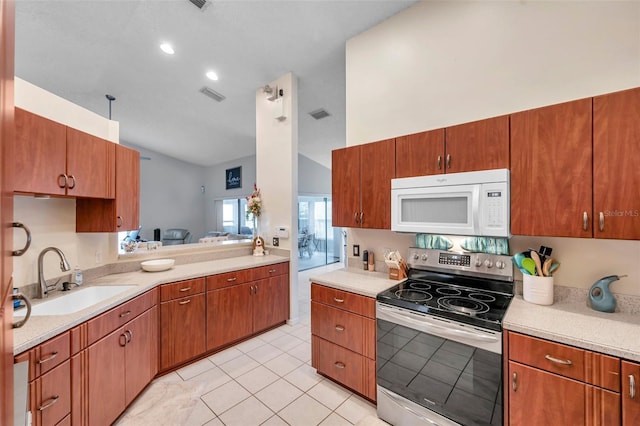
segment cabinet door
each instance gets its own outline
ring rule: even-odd
[[[124,409],[126,404],[125,393],[125,353],[124,348],[127,339],[123,329],[118,329],[91,346],[87,349],[88,355],[87,359],[88,365],[88,390],[87,394],[88,408],[88,417],[91,425],[111,425]]]
[[[125,405],[130,404],[135,398],[146,386],[153,378],[156,369],[153,365],[157,363],[157,359],[156,352],[152,349],[157,343],[157,307],[153,307],[124,326],[124,332],[127,342],[124,348],[125,356],[125,372],[126,376],[125,395]]]
[[[161,303],[160,314],[161,351],[160,369],[165,370],[206,352],[205,315],[205,293]]]
[[[484,170],[509,168],[509,116],[501,116],[446,128],[446,150],[444,163],[446,168],[446,173],[451,173]]]
[[[207,292],[206,312],[207,320],[206,328],[207,340],[207,350],[218,348],[252,334],[252,322],[251,283],[239,285],[211,291]]]
[[[94,136],[69,127],[66,127],[66,150],[67,164],[66,169],[69,180],[67,194],[76,197],[103,198],[113,199],[115,195],[115,144]]]
[[[16,107],[15,112],[15,124],[16,128],[13,160],[16,174],[13,184],[15,192],[48,194],[55,195],[65,195],[66,189],[64,185],[64,179],[59,180],[60,175],[66,174],[66,126]]]
[[[133,230],[139,228],[139,208],[140,186],[140,155],[138,151],[120,145],[116,145],[116,174],[115,181],[116,187],[115,191],[116,201],[116,223],[117,231]]]
[[[361,195],[362,215],[360,224],[363,228],[378,229],[391,229],[391,223],[391,179],[395,177],[395,138],[383,141],[361,145]]]
[[[333,226],[340,227],[359,227],[360,199],[360,156],[361,146],[353,146],[355,147],[343,148],[332,151],[332,216]]]
[[[31,383],[32,413],[34,416],[36,426],[52,426],[57,424],[71,412],[71,383],[70,378],[71,374],[70,361],[68,360]]]
[[[626,361],[622,361],[622,422],[623,426],[640,425],[640,364]]]
[[[581,237],[592,237],[591,216],[584,227],[583,217],[592,211],[592,193],[591,164],[592,160],[591,137],[591,99],[585,99],[517,113],[511,116],[511,233],[519,235]]]
[[[529,367],[510,361],[509,366],[509,426],[516,426],[525,425],[529,426],[540,425],[585,425],[586,397],[585,393],[586,385],[577,381]]]
[[[396,172],[395,177],[399,178],[437,174],[444,173],[445,129],[438,129],[436,130],[428,131],[396,138]]]
[[[254,287],[252,299],[253,321],[253,332],[256,333],[278,324],[282,323],[287,320],[289,311],[289,295],[288,274],[256,281],[250,285]]]
[[[593,97],[593,148],[594,234],[595,238],[622,239],[640,239],[640,174],[637,169],[640,162],[640,88]],[[600,217],[602,217],[602,228],[600,224]]]

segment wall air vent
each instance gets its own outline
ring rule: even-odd
[[[199,9],[204,10],[205,6],[209,3],[208,2],[207,0],[189,0],[192,4],[199,8]]]
[[[223,100],[227,98],[223,95],[219,93],[208,87],[205,86],[200,89],[200,92],[209,97],[219,102],[223,101]]]
[[[331,114],[326,111],[326,110],[322,108],[317,110],[316,110],[309,113],[314,119],[319,120],[327,117],[331,115]]]

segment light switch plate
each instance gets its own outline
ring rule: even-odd
[[[360,249],[359,245],[353,245],[353,256],[358,257],[360,256]]]

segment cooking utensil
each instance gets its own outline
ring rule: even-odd
[[[542,269],[543,275],[547,277],[551,276],[550,273],[550,269],[554,261],[554,259],[550,257],[544,261]]]
[[[528,275],[536,275],[536,265],[533,259],[529,258],[524,258],[522,261],[522,267],[526,270]]]
[[[517,253],[512,256],[512,261],[519,270],[524,274],[529,274],[529,272],[525,270],[522,264],[522,262],[525,258],[524,254],[522,253]]]
[[[549,272],[551,275],[560,268],[560,263],[553,261],[556,263],[552,263],[552,265],[550,267]]]
[[[537,272],[533,275],[544,276],[543,273],[540,258],[537,252],[533,250],[530,253],[531,259],[534,261],[535,265],[535,272]]]

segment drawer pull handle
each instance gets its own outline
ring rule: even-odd
[[[58,395],[54,395],[54,396],[50,398],[49,402],[38,407],[39,412],[40,411],[43,411],[55,404],[59,400],[59,396]]]
[[[39,365],[41,365],[45,363],[54,359],[58,354],[57,350],[51,353],[51,354],[44,358],[41,358],[38,362]]]
[[[189,300],[179,302],[179,305],[185,305],[191,302],[191,299],[187,299]]]
[[[337,368],[342,369],[343,369],[347,366],[343,363],[338,361],[334,364]]]
[[[232,282],[237,280],[237,277],[231,277],[233,278],[229,278],[228,277],[227,282]]]
[[[563,360],[555,358],[547,354],[546,356],[545,354],[545,359],[558,364],[567,365],[572,365],[572,361],[570,360]]]
[[[186,288],[182,288],[178,291],[182,292],[185,292],[191,290],[191,287],[187,287]]]
[[[122,318],[127,316],[131,314],[131,311],[129,310],[125,312],[120,314],[119,317]]]
[[[332,299],[337,303],[344,303],[344,299],[340,299],[335,297]]]
[[[272,273],[278,272],[277,271],[277,269],[271,269],[267,272]]]
[[[345,329],[345,327],[340,325],[336,325],[335,328],[335,330],[339,332],[343,332]]]
[[[631,399],[635,398],[636,390],[635,383],[635,379],[634,375],[629,375],[629,382],[630,386],[629,395]]]
[[[514,392],[517,391],[517,373],[514,372],[512,378],[512,388]]]

